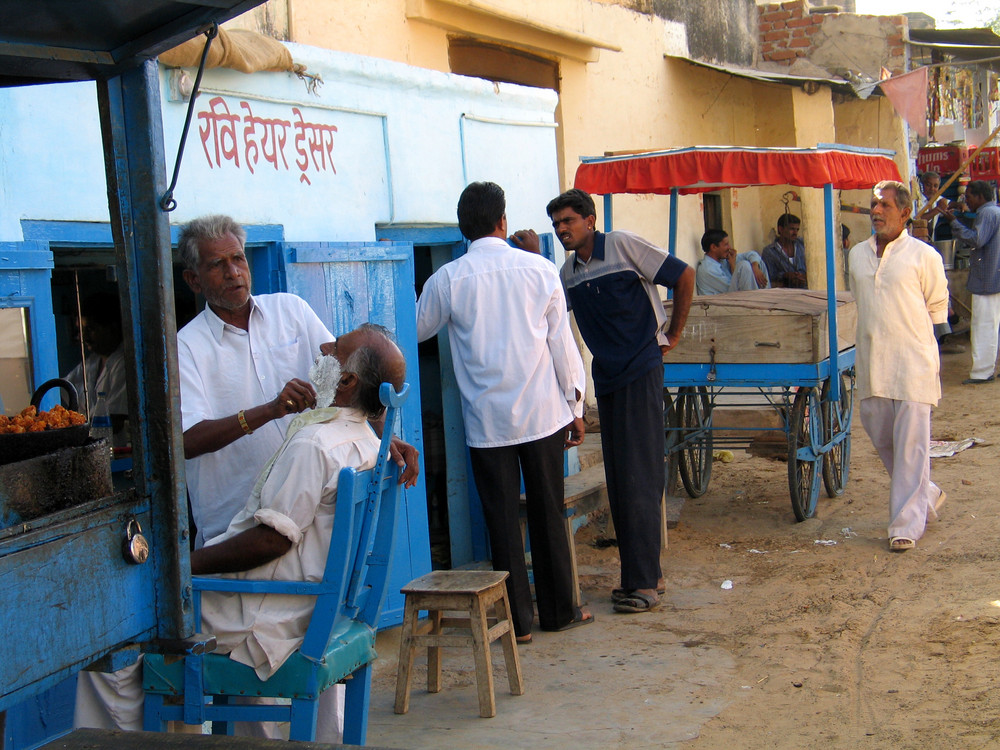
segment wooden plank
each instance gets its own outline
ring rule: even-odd
[[[665,358],[666,363],[706,363],[713,360],[718,363],[815,363],[829,357],[829,342],[826,291],[775,289],[694,297],[682,340]],[[838,348],[842,351],[854,345],[857,316],[856,306],[850,293],[838,292],[837,300]],[[672,304],[668,301],[665,307],[669,318]]]

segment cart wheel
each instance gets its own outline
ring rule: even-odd
[[[704,494],[708,488],[713,462],[713,441],[711,429],[711,404],[707,388],[703,386],[679,388],[675,407],[682,429],[683,442],[679,454],[679,473],[685,489],[690,497],[697,498]]]
[[[823,458],[823,478],[826,491],[830,498],[841,496],[848,480],[849,474],[851,439],[850,431],[853,407],[854,371],[851,369],[840,373],[840,400],[836,403],[829,403],[830,379],[824,382],[822,394],[822,407],[824,444],[842,433],[846,433],[842,441],[836,444]]]
[[[818,444],[818,439],[822,433],[822,420],[818,389],[810,387],[800,387],[795,397],[788,429],[788,463],[790,495],[793,510],[797,520],[802,521],[813,516],[817,506],[822,471],[820,465],[822,459],[818,457],[813,459],[800,457],[799,450],[811,448],[814,452]]]
[[[681,440],[680,426],[674,400],[669,390],[664,387],[663,394],[665,476],[665,488],[667,496],[674,496],[677,490],[678,480],[678,470],[679,456],[677,447]]]

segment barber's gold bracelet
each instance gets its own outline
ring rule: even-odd
[[[238,421],[245,434],[249,435],[253,433],[254,431],[248,424],[245,418],[245,414],[244,410],[240,410],[237,414]]]

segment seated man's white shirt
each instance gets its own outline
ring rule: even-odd
[[[249,332],[225,323],[207,307],[178,333],[178,362],[180,375],[182,430],[187,430],[202,421],[224,418],[274,399],[288,381],[296,377],[305,380],[322,344],[334,338],[304,300],[288,293],[253,296]],[[222,533],[246,502],[257,474],[281,443],[294,414],[268,423],[219,450],[186,460],[185,473],[197,530],[196,547],[201,547],[205,541]]]
[[[380,443],[361,410],[342,407],[332,421],[304,426],[287,441],[262,487],[259,499],[254,497],[234,519],[226,532],[208,544],[220,542],[260,524],[273,528],[292,542],[292,549],[277,559],[255,569],[225,576],[240,579],[315,581],[322,579],[332,532],[340,469],[350,466],[362,471],[374,467]],[[268,679],[301,644],[312,613],[314,597],[206,592],[202,598],[202,629],[217,636],[217,653],[230,653],[230,658],[254,668],[262,680]]]

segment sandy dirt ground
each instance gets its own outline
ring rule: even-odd
[[[410,714],[396,717],[391,711],[396,664],[392,630],[385,633],[373,691],[369,743],[379,746],[417,748],[691,748],[796,748],[821,742],[828,748],[988,748],[1000,746],[1000,692],[995,685],[1000,653],[1000,594],[997,502],[1000,383],[962,387],[971,358],[968,353],[943,356],[944,397],[934,413],[933,437],[944,441],[976,436],[985,442],[952,457],[933,460],[932,477],[949,494],[938,521],[932,522],[914,550],[890,554],[887,542],[888,478],[858,419],[854,424],[850,481],[843,496],[832,500],[821,494],[817,517],[797,524],[790,506],[786,463],[736,452],[732,463],[716,462],[707,494],[685,503],[662,557],[667,591],[657,612],[635,615],[614,615],[607,593],[618,583],[617,549],[594,544],[608,533],[599,516],[575,535],[583,589],[597,623],[565,633],[536,633],[533,645],[520,648],[527,692],[522,698],[508,695],[502,663],[497,672],[498,717],[486,721],[477,717],[471,658],[449,655],[443,693],[426,694],[417,675]]]
[[[835,748],[996,747],[1000,742],[1000,694],[995,685],[1000,643],[1000,584],[998,580],[997,445],[1000,440],[999,385],[962,386],[971,359],[967,353],[943,356],[944,396],[933,417],[933,439],[951,440],[974,436],[985,442],[959,454],[932,461],[932,479],[949,493],[939,521],[931,523],[916,549],[903,553],[887,552],[888,477],[858,420],[854,424],[850,481],[843,496],[832,500],[821,494],[817,518],[796,524],[789,505],[785,464],[736,451],[733,463],[716,463],[707,495],[687,501],[664,557],[668,612],[694,586],[731,579],[734,588],[722,592],[723,606],[677,608],[669,626],[690,649],[721,645],[736,658],[736,677],[726,690],[727,708],[702,725],[690,748],[753,747],[795,747],[818,739]],[[834,540],[836,545],[818,545],[816,540]]]

